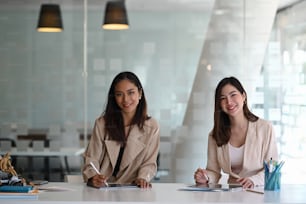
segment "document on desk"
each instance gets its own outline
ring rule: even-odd
[[[216,184],[211,183],[207,184],[202,184],[188,185],[181,188],[178,190],[189,191],[203,191],[212,192],[227,191],[234,192],[238,191],[242,191],[243,189],[241,185],[233,184]]]
[[[37,190],[42,191],[54,192],[67,191],[74,191],[74,189],[64,187],[58,186],[37,186]]]
[[[130,184],[132,183],[125,184],[121,184],[109,183],[108,186],[101,187],[100,189],[104,189],[102,190],[109,189],[115,189],[130,188],[140,188],[135,184]]]

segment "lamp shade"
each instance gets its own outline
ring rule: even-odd
[[[60,8],[59,5],[55,4],[42,4],[41,7],[38,21],[37,30],[37,31],[42,32],[61,32],[63,29],[61,14]]]
[[[108,1],[106,5],[104,20],[104,23],[102,27],[105,29],[112,30],[120,30],[127,29],[129,28],[127,14],[125,6],[124,1]]]

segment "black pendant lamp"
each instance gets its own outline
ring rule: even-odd
[[[63,29],[63,27],[61,15],[60,6],[56,4],[43,4],[41,6],[38,23],[37,27],[37,31],[40,32],[61,32]]]
[[[103,29],[112,30],[121,30],[128,29],[129,27],[128,23],[128,19],[125,5],[124,1],[108,1],[106,5],[104,20],[104,24],[102,26]]]

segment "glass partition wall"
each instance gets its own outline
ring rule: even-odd
[[[207,137],[212,126],[213,96],[215,85],[225,76],[233,75],[240,78],[248,92],[250,106],[259,116],[272,121],[275,126],[281,158],[286,160],[283,183],[302,182],[289,176],[305,173],[295,169],[299,163],[305,161],[303,146],[306,137],[302,130],[302,126],[305,119],[305,25],[304,2],[276,13],[276,6],[272,4],[248,0],[222,1],[193,1],[186,3],[179,1],[167,1],[163,7],[159,6],[158,1],[143,1],[131,0],[126,2],[130,28],[123,31],[110,31],[101,29],[106,1],[84,0],[61,1],[51,1],[60,5],[64,29],[61,33],[40,33],[36,31],[39,11],[42,1],[30,1],[25,5],[22,0],[0,2],[1,47],[0,52],[0,91],[1,95],[0,110],[1,139],[8,138],[14,141],[13,145],[27,136],[43,138],[48,141],[60,140],[62,147],[80,146],[85,147],[84,134],[90,134],[94,121],[103,111],[109,86],[113,78],[118,72],[126,70],[135,72],[143,83],[148,102],[149,113],[159,121],[161,129],[160,164],[156,182],[193,182],[193,171],[199,166],[205,166]],[[255,10],[263,9],[268,22],[274,22],[273,27],[268,24],[260,27],[251,16],[258,14]],[[27,176],[28,166],[27,160],[20,158],[14,158],[18,170]],[[72,173],[79,174],[82,163],[70,157]],[[56,175],[56,171],[49,177],[50,181],[63,180],[63,174]],[[61,163],[50,160],[50,167],[61,168]],[[35,164],[44,168],[44,160],[37,157]],[[41,178],[39,174],[33,174],[31,178]],[[255,73],[253,67],[261,67]],[[248,50],[246,45],[255,46]],[[186,159],[190,162],[186,169]]]
[[[0,3],[0,24],[2,28],[1,37],[1,60],[0,91],[2,95],[0,105],[0,122],[10,133],[3,131],[2,137],[9,138],[15,141],[26,138],[20,136],[42,137],[49,141],[51,135],[57,134],[62,146],[75,146],[75,140],[80,140],[79,146],[84,147],[84,128],[88,129],[89,134],[95,120],[103,111],[109,86],[114,76],[121,71],[127,70],[135,72],[142,81],[148,102],[149,113],[161,122],[161,133],[163,137],[169,137],[172,129],[181,124],[204,38],[213,2],[198,8],[193,6],[187,8],[174,2],[163,8],[152,2],[132,1],[126,1],[130,29],[122,31],[116,31],[102,30],[102,26],[106,1],[88,0],[86,4],[87,22],[84,21],[85,1],[79,0],[68,1],[60,0],[51,2],[60,5],[64,31],[59,33],[41,33],[36,31],[41,1],[28,1],[26,6],[23,1],[14,0]],[[75,133],[70,140],[63,135],[67,129]],[[27,164],[18,161],[16,165],[21,171],[26,168]],[[161,159],[161,168],[170,168],[168,164]],[[18,127],[25,127],[26,131],[19,134]],[[75,172],[80,173],[80,167],[75,165]],[[87,61],[85,66],[85,56]]]
[[[263,78],[264,110],[264,115],[268,120],[273,120],[277,127],[279,140],[280,157],[286,161],[283,172],[283,182],[288,183],[305,183],[306,179],[304,178],[305,170],[298,167],[306,161],[305,151],[306,139],[306,134],[304,128],[306,120],[306,83],[305,79],[306,63],[306,16],[304,11],[306,8],[306,1],[301,1],[281,10],[277,13],[267,49],[262,74]]]

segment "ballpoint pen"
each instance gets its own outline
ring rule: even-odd
[[[96,172],[98,175],[102,175],[101,174],[92,162],[90,162],[90,164]],[[107,188],[108,186],[108,182],[107,184],[106,180],[104,180],[104,183]]]
[[[205,172],[204,175],[204,176],[207,181],[208,182],[209,182],[209,178]]]
[[[203,173],[203,174],[205,178],[207,181],[208,182],[209,182],[209,178],[207,174],[204,172]],[[197,169],[202,169],[200,167]]]
[[[264,194],[264,191],[260,190],[257,190],[248,188],[244,190],[246,190],[246,191],[254,193],[263,194]]]
[[[272,157],[271,156],[269,163],[269,171],[271,174],[274,170],[274,166]]]
[[[204,172],[202,172],[202,173],[204,177],[207,181],[207,184],[209,182],[209,178],[207,174]],[[200,167],[197,169],[202,169]]]

